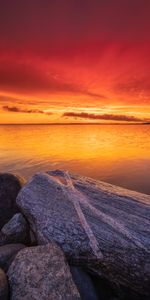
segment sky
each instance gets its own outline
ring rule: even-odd
[[[0,2],[0,123],[36,123],[113,122],[145,122],[150,121],[150,0],[22,0],[6,0]]]

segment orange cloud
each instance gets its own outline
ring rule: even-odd
[[[41,96],[42,95],[47,94],[47,95],[58,94],[69,94],[82,95],[94,98],[105,99],[105,95],[101,94],[100,92],[96,92],[92,91],[88,85],[80,80],[72,79],[72,71],[69,77],[64,74],[64,66],[59,68],[61,69],[57,71],[57,67],[51,63],[51,59],[49,62],[49,66],[44,68],[43,69],[44,59],[39,61],[34,57],[29,64],[28,59],[12,57],[8,55],[3,60],[3,57],[0,61],[0,91],[20,93],[26,95],[37,95],[39,92]],[[55,63],[57,64],[57,60]],[[66,67],[67,70],[67,64]]]

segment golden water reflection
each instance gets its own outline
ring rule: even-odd
[[[67,169],[74,172],[122,186],[135,190],[150,194],[150,125],[58,125],[10,125],[0,127],[0,170],[14,172],[18,173],[28,178],[36,172],[58,168]]]

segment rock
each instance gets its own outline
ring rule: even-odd
[[[30,237],[31,245],[33,246],[37,245],[37,242],[36,237],[34,233],[34,231],[33,233],[31,229],[30,232]]]
[[[11,263],[16,255],[21,249],[25,248],[25,245],[21,244],[7,244],[9,245],[1,246],[0,249],[0,268],[2,268],[6,273]]]
[[[88,274],[82,267],[76,266],[70,266],[71,273],[74,281],[80,293],[82,300],[112,300],[112,297],[114,297],[114,292],[109,284],[109,283],[104,280],[100,279],[97,277],[93,276],[93,274]]]
[[[82,300],[99,300],[99,299],[103,300],[103,298],[98,298],[98,296],[95,289],[92,281],[89,275],[80,267],[70,266],[70,270],[74,281],[77,287],[80,294]]]
[[[101,278],[107,279],[113,285],[115,290],[119,292],[122,286],[127,293],[128,300],[130,292],[134,292],[137,298],[144,297],[148,299],[150,292],[150,257],[149,253],[150,245],[150,223],[149,219],[150,213],[150,196],[131,191],[98,181],[57,170],[46,173],[40,173],[35,175],[22,189],[17,198],[17,203],[21,210],[28,220],[31,228],[35,235],[39,244],[45,244],[52,240],[58,243],[62,248],[66,254],[70,264],[80,264]]]
[[[18,209],[16,205],[16,198],[18,194],[19,191],[23,185],[25,181],[22,178],[12,174],[6,173],[0,173],[0,230],[3,226],[3,225],[7,223],[16,212],[18,212]]]
[[[54,243],[51,243],[44,246],[39,246],[27,248],[20,251],[15,258],[8,271],[8,275],[10,287],[11,300],[27,300],[31,299],[38,300],[55,300],[53,299],[62,300],[76,300],[81,298],[74,283],[68,266],[65,260],[64,255],[60,248]]]
[[[7,300],[8,298],[8,284],[6,275],[2,269],[0,269],[0,300]]]
[[[30,241],[30,231],[29,226],[27,222],[21,213],[16,213],[9,222],[5,224],[1,230],[0,243],[0,245],[8,244],[13,243],[22,243],[28,245],[29,245]],[[2,235],[2,239],[1,237]]]
[[[93,276],[92,274],[91,278],[97,295],[98,295],[98,299],[103,300],[111,300],[115,297],[115,293],[110,283],[106,279],[100,278],[97,276]]]

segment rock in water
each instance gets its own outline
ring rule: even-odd
[[[16,204],[16,198],[19,192],[25,181],[20,177],[16,176],[12,174],[6,173],[0,173],[0,229],[2,228],[4,224],[8,222],[11,218],[18,210]]]
[[[8,300],[8,284],[6,274],[2,271],[4,270],[0,269],[0,300]]]
[[[4,270],[6,273],[8,269],[13,260],[14,259],[18,252],[24,248],[25,248],[25,245],[19,244],[10,244],[2,246],[0,248],[0,268]]]
[[[64,255],[60,248],[54,243],[51,243],[44,246],[40,246],[32,247],[21,250],[15,258],[9,269],[8,274],[9,281],[10,287],[10,296],[11,300],[27,300],[31,299],[38,300],[55,300],[53,299],[62,300],[79,300],[80,296],[76,287],[74,283],[70,272],[69,267],[65,260]]]
[[[27,222],[21,213],[16,213],[9,222],[5,224],[1,230],[0,241],[0,245],[8,244],[13,243],[21,243],[26,244],[28,245],[30,241],[30,233],[29,226]],[[2,239],[1,237],[2,235]]]
[[[39,243],[47,243],[52,240],[60,244],[72,264],[80,263],[86,268],[102,278],[109,280],[118,291],[121,288],[128,291],[128,300],[129,298],[129,291],[138,299],[139,296],[149,297],[150,289],[150,257],[149,253],[150,247],[150,196],[120,188],[109,184],[78,176],[72,175],[67,172],[58,170],[45,173],[40,173],[34,176],[22,189],[17,198],[17,204],[26,216],[35,235]]]

